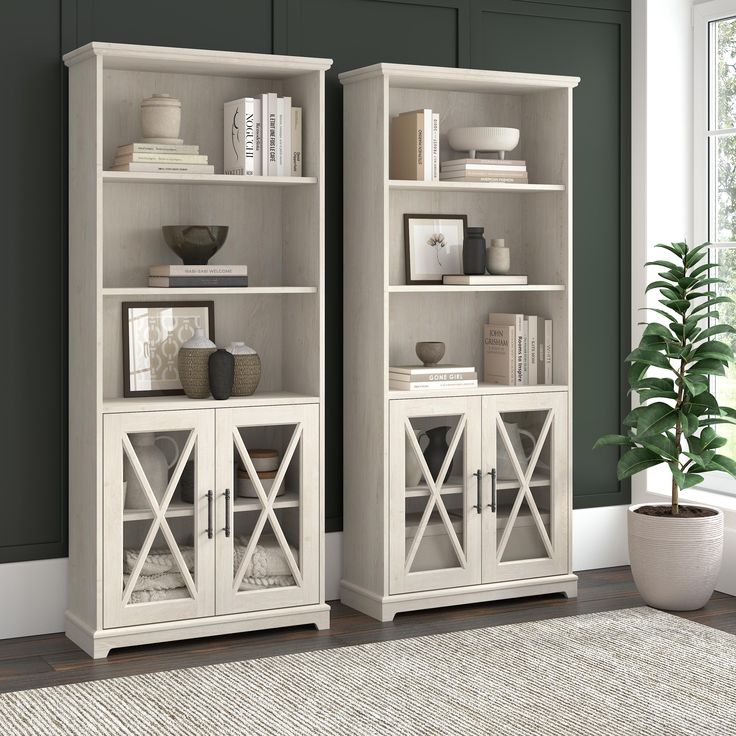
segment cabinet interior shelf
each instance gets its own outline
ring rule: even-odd
[[[443,495],[449,495],[462,494],[465,490],[459,478],[452,478],[449,483],[444,484],[440,492]],[[405,493],[406,498],[429,496],[429,488],[424,483],[417,486],[407,487]],[[499,480],[497,483],[497,490],[515,490],[520,488],[520,483],[516,480]],[[539,475],[535,474],[529,484],[532,487],[546,487],[550,485],[550,480],[548,476]]]
[[[106,287],[102,289],[103,296],[139,296],[144,297],[148,296],[213,295],[267,295],[290,294],[317,294],[317,287],[307,286],[271,286],[269,287],[162,287]]]
[[[464,191],[473,192],[493,191],[498,192],[561,192],[565,190],[565,186],[560,184],[522,184],[487,182],[480,182],[428,181],[393,180],[388,180],[389,190],[417,191],[458,192]]]
[[[565,285],[559,284],[494,285],[466,285],[421,284],[417,285],[391,285],[387,288],[389,293],[453,293],[492,292],[546,292],[565,291]]]
[[[173,502],[169,504],[165,515],[166,518],[183,517],[190,517],[194,515],[194,505],[181,502]],[[153,518],[153,512],[149,509],[124,509],[123,514],[123,520],[127,522],[132,521],[149,520]]]
[[[257,498],[249,498],[236,496],[233,505],[234,512],[253,511],[261,511],[263,507],[261,501]],[[298,491],[288,491],[275,499],[273,505],[274,508],[298,508],[300,501]]]
[[[315,396],[283,391],[268,392],[264,391],[253,394],[249,396],[233,397],[226,400],[204,399],[191,399],[183,395],[153,397],[109,398],[103,400],[102,409],[104,413],[119,413],[155,411],[229,408],[240,408],[273,405],[291,405],[319,403],[319,397]]]
[[[296,186],[313,185],[318,182],[317,177],[303,177],[290,176],[286,177],[272,176],[248,176],[216,174],[146,172],[112,171],[104,170],[101,175],[104,183],[153,183],[194,184],[236,186]]]
[[[507,385],[479,383],[478,387],[468,388],[444,389],[434,389],[423,391],[395,390],[391,388],[388,392],[389,400],[400,399],[457,396],[469,396],[499,394],[515,394],[544,393],[569,390],[567,385],[529,385],[511,386]]]

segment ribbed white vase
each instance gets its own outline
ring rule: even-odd
[[[703,607],[711,597],[721,567],[724,532],[724,517],[722,511],[714,508],[716,515],[699,518],[687,518],[657,517],[634,512],[642,504],[628,507],[628,541],[631,569],[637,589],[647,604],[653,607],[665,610],[695,610]]]

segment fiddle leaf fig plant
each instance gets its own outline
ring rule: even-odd
[[[658,290],[660,308],[646,308],[662,317],[663,321],[647,323],[638,347],[627,358],[630,390],[638,394],[640,403],[624,420],[628,433],[621,435],[605,435],[596,442],[595,447],[618,445],[627,448],[618,461],[617,473],[620,480],[665,462],[671,473],[672,515],[679,515],[679,491],[702,483],[705,471],[725,471],[736,478],[736,461],[718,451],[728,442],[715,431],[722,422],[736,424],[736,410],[720,405],[710,390],[710,376],[725,376],[725,368],[735,359],[731,346],[721,339],[736,332],[732,326],[719,323],[718,305],[732,303],[732,298],[718,294],[715,288],[723,280],[710,275],[717,266],[707,261],[709,243],[690,248],[682,242],[655,246],[671,253],[674,260],[655,260],[645,265],[659,267],[658,279],[648,284],[646,291]]]

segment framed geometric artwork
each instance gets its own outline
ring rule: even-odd
[[[167,302],[122,302],[122,316],[124,397],[184,395],[179,377],[177,357],[180,347],[195,335],[195,329],[203,329],[207,337],[214,342],[214,301],[189,301]]]
[[[442,284],[444,274],[463,274],[462,249],[467,223],[467,215],[404,214],[404,230],[407,284]]]

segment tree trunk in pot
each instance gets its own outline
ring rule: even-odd
[[[665,610],[695,610],[703,607],[711,597],[721,567],[724,531],[724,515],[719,509],[714,516],[689,518],[660,517],[636,513],[637,506],[630,506],[628,513],[628,540],[631,569],[638,591],[649,606]]]

